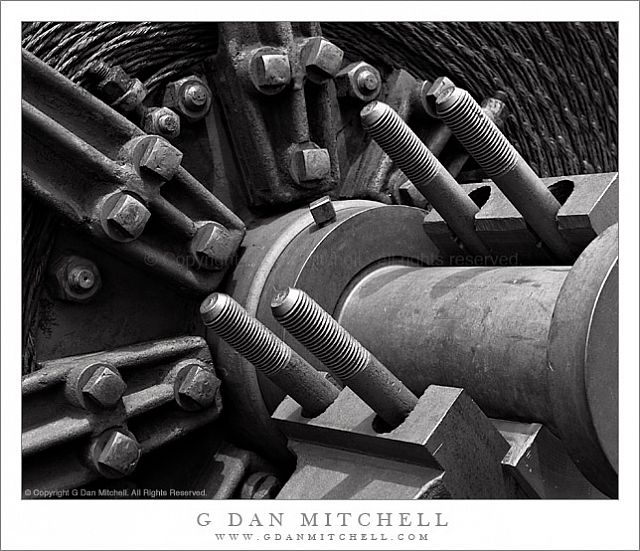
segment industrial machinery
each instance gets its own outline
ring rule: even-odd
[[[616,498],[618,489],[618,197],[616,105],[617,30],[614,24],[458,24],[178,23],[102,23],[24,23],[22,64],[23,170],[23,485],[25,496],[174,497],[276,499]]]

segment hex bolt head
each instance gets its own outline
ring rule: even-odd
[[[422,84],[420,92],[420,102],[424,109],[431,118],[439,118],[436,109],[436,99],[448,89],[456,88],[454,84],[448,77],[438,77],[430,84],[427,80]]]
[[[133,435],[127,431],[120,429],[111,429],[98,437],[94,442],[92,449],[92,457],[94,465],[98,472],[107,478],[121,478],[132,474],[136,467],[141,455],[141,449],[139,444]]]
[[[282,487],[281,483],[275,475],[265,472],[258,472],[250,475],[244,483],[241,489],[240,496],[241,499],[274,499],[280,491]]]
[[[211,90],[201,78],[195,75],[191,75],[170,83],[166,86],[163,101],[163,106],[168,107],[190,122],[195,122],[205,117],[211,108],[212,100],[212,94]]]
[[[295,182],[304,187],[310,186],[311,187],[315,186],[317,182],[329,176],[331,169],[331,161],[328,149],[317,148],[296,149],[291,153],[290,168],[291,174]]]
[[[337,92],[339,97],[349,97],[366,102],[374,100],[380,94],[382,87],[382,80],[379,71],[374,67],[364,62],[357,62],[349,65],[342,69],[335,78]]]
[[[336,218],[336,213],[330,197],[325,196],[313,202],[309,205],[309,209],[315,222],[318,227],[321,227],[335,220]]]
[[[255,53],[250,62],[250,77],[256,89],[265,94],[270,95],[276,94],[282,91],[291,82],[291,71],[289,58],[286,54],[272,53],[261,53],[265,51],[261,49]]]
[[[180,118],[177,113],[166,107],[149,109],[145,114],[143,121],[143,127],[144,131],[150,134],[156,134],[168,138],[176,138],[180,133]]]
[[[106,216],[106,221],[109,228],[113,231],[124,241],[134,240],[141,235],[151,215],[148,209],[139,201],[130,195],[122,193],[117,200]]]
[[[176,400],[180,407],[190,411],[204,409],[211,406],[215,403],[219,393],[221,382],[213,372],[198,364],[193,364],[184,368],[176,380],[175,389]]]
[[[198,229],[192,241],[192,251],[201,266],[206,269],[215,270],[220,270],[227,267],[232,258],[235,251],[233,245],[233,241],[229,232],[223,225],[216,222],[209,222]]]
[[[53,273],[54,293],[59,298],[75,302],[85,302],[94,296],[101,287],[101,278],[100,273],[96,265],[90,260],[73,255],[60,258],[53,265]]]
[[[184,100],[185,104],[189,109],[196,110],[201,110],[207,103],[209,92],[202,82],[190,82],[184,89]]]
[[[141,157],[139,163],[140,168],[145,170],[150,171],[166,181],[170,180],[176,173],[180,167],[183,156],[182,152],[160,136],[156,136],[154,140],[149,143]]]
[[[83,397],[90,399],[94,403],[104,408],[110,408],[115,406],[121,399],[126,389],[126,384],[117,371],[106,365],[99,365],[87,381],[83,385],[81,390]]]
[[[306,43],[302,49],[301,54],[301,60],[306,69],[308,79],[317,84],[321,84],[331,79],[337,75],[341,67],[344,51],[329,41],[322,37],[312,37]]]

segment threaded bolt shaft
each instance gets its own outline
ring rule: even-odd
[[[436,99],[436,113],[451,129],[458,140],[492,179],[542,241],[560,261],[571,261],[573,257],[567,244],[559,233],[556,222],[556,215],[560,207],[559,203],[517,151],[467,91],[452,86],[443,90]]]
[[[418,401],[413,393],[325,311],[303,291],[289,288],[274,297],[271,306],[274,316],[291,334],[314,354],[333,374],[347,385],[385,421],[394,427],[400,424],[414,408]]]
[[[202,302],[200,309],[201,316],[205,325],[213,330],[220,337],[301,405],[306,415],[315,417],[325,410],[337,397],[339,393],[338,389],[313,367],[255,318],[251,316],[230,296],[220,293],[213,293]]]
[[[426,146],[390,106],[381,102],[372,102],[361,110],[361,120],[364,127],[385,152],[433,206],[471,254],[488,255],[489,251],[475,232],[475,215],[479,209]]]

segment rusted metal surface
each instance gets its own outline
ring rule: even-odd
[[[557,197],[561,205],[556,217],[556,225],[576,256],[600,233],[618,220],[618,173],[606,173],[604,174],[578,175],[542,179],[543,184]],[[462,189],[481,207],[475,217],[475,228],[482,241],[499,257],[512,264],[553,264],[553,259],[539,244],[539,240],[531,231],[525,220],[494,183],[489,181],[461,185]],[[425,230],[445,256],[460,256],[459,246],[450,234],[446,225],[437,210],[427,213],[424,223]]]
[[[289,437],[291,447],[299,455],[297,469],[278,495],[278,499],[414,499],[424,497],[429,484],[444,473],[441,481],[452,498],[509,498],[501,462],[509,446],[476,405],[461,389],[431,386],[423,394],[407,419],[395,429],[386,433],[377,433],[374,427],[375,413],[346,387],[334,404],[322,415],[314,419],[305,419],[294,402],[285,399],[272,416]]]
[[[182,337],[176,339],[146,343],[106,352],[64,358],[44,363],[40,369],[22,379],[23,415],[22,455],[24,488],[61,489],[82,486],[101,476],[116,478],[127,476],[133,472],[140,456],[155,450],[218,418],[222,406],[218,380],[214,373],[209,351],[205,341],[197,337]]]
[[[148,135],[95,98],[24,51],[23,56],[23,180],[25,190],[54,211],[68,224],[96,242],[102,247],[188,291],[202,294],[214,289],[223,277],[244,234],[244,226],[238,218],[179,165],[183,154],[163,138]],[[213,271],[202,268],[198,262],[178,261],[190,257],[189,244],[199,226],[208,222],[219,223],[226,228],[227,256]],[[172,195],[179,189],[180,198],[173,203],[163,195],[168,188],[173,188]],[[146,226],[151,219],[158,222],[153,224],[153,231]]]
[[[220,28],[220,45],[213,62],[214,86],[228,120],[233,121],[231,135],[238,156],[246,161],[240,164],[249,201],[252,206],[285,205],[301,200],[314,198],[335,188],[340,180],[337,143],[336,94],[332,79],[340,68],[342,57],[341,51],[319,35],[319,26],[315,24],[275,23],[221,23]]]
[[[615,340],[616,323],[594,323],[591,311],[602,312],[603,319],[611,320],[618,310],[614,292],[600,293],[601,288],[609,288],[613,283],[609,275],[617,260],[616,225],[598,237],[583,253],[574,267],[478,267],[442,268],[384,267],[370,274],[353,287],[336,316],[339,322],[382,361],[417,395],[431,384],[462,386],[487,414],[498,418],[540,422],[558,434],[574,459],[586,462],[580,469],[599,489],[610,495],[615,494],[616,475],[604,454],[616,454],[617,444],[613,411],[617,411],[617,358],[611,345],[611,355],[598,354],[589,369],[583,352],[588,346],[604,351],[606,339]],[[593,372],[593,394],[589,395],[580,380]],[[601,424],[602,443],[590,423]],[[591,464],[601,465],[597,473],[591,470]],[[573,397],[572,408],[567,405],[568,395]]]

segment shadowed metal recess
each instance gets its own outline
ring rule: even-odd
[[[22,471],[25,498],[36,488],[64,497],[80,487],[95,497],[179,497],[261,499],[604,499],[618,496],[618,320],[617,25],[609,23],[385,23],[247,22],[211,23],[28,22],[23,24],[22,85],[23,286]]]

